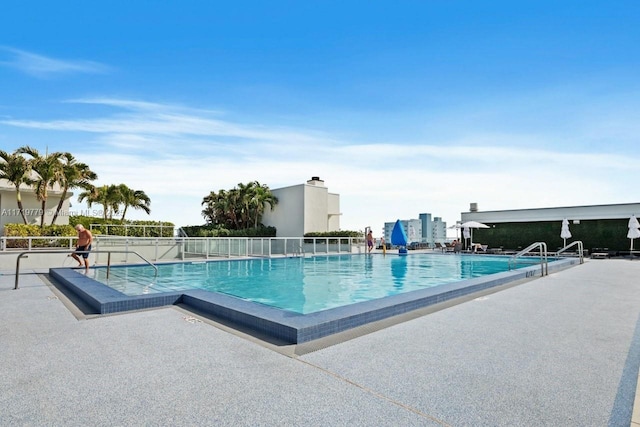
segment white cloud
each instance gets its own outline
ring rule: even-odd
[[[295,130],[274,126],[268,127],[256,125],[240,124],[222,120],[212,117],[214,113],[206,111],[145,102],[102,98],[68,101],[89,104],[97,104],[124,108],[125,112],[106,117],[91,119],[59,120],[42,121],[30,120],[1,120],[2,124],[24,128],[72,132],[84,132],[104,134],[134,134],[173,137],[179,136],[224,137],[228,143],[243,140],[283,142],[294,142],[298,144],[331,143],[330,139],[321,133],[308,130]]]
[[[315,131],[249,124],[224,120],[221,113],[156,103],[109,98],[73,100],[72,102],[116,107],[115,114],[95,118],[58,121],[4,120],[5,125],[64,132],[69,135],[93,133],[93,139],[74,155],[99,174],[99,184],[125,183],[133,188],[145,191],[152,199],[152,219],[172,221],[178,225],[202,224],[201,201],[210,191],[231,188],[239,183],[257,180],[274,188],[302,183],[312,176],[321,176],[331,192],[341,193],[342,229],[361,229],[368,224],[379,231],[385,222],[416,217],[425,211],[452,223],[468,208],[470,202],[477,202],[481,210],[491,210],[631,202],[636,202],[637,195],[625,184],[640,179],[635,155],[591,153],[586,150],[542,148],[552,146],[553,141],[540,135],[509,133],[479,133],[459,139],[441,140],[429,145],[396,141],[382,144],[360,143]],[[131,212],[132,218],[150,218],[141,212]]]
[[[57,59],[13,48],[0,46],[0,51],[6,51],[9,55],[8,60],[0,61],[0,65],[11,67],[19,70],[34,77],[43,78],[54,75],[74,73],[88,73],[92,74],[99,73],[106,73],[111,69],[107,66],[98,62],[83,60],[65,60]]]

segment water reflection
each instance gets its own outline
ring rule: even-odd
[[[407,274],[407,263],[408,257],[403,257],[399,256],[391,259],[391,272],[393,279],[394,287],[400,289],[404,287],[406,272]]]

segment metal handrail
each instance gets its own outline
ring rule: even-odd
[[[526,248],[520,251],[514,255],[509,259],[509,270],[512,270],[512,261],[514,264],[517,262],[517,258],[522,256],[532,251],[533,249],[540,248],[540,253],[541,275],[543,276],[548,275],[548,265],[547,250],[547,246],[545,242],[535,242],[530,245]]]
[[[91,253],[108,253],[107,266],[107,278],[109,278],[111,253],[131,253],[136,255],[145,262],[154,268],[155,273],[154,278],[157,278],[158,272],[158,267],[154,264],[135,251],[109,250],[101,251],[97,250],[93,251],[57,250],[35,250],[30,251],[25,251],[18,254],[16,262],[16,274],[14,290],[18,289],[19,278],[20,260],[24,255],[36,253],[39,254],[69,254],[74,253],[78,254]]]
[[[559,255],[567,250],[572,247],[577,245],[578,247],[578,254],[580,262],[580,264],[584,264],[584,255],[583,242],[581,241],[575,241],[556,252],[556,256]]]

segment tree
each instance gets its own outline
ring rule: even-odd
[[[254,219],[254,228],[257,228],[261,220],[265,210],[265,205],[269,204],[271,210],[273,210],[278,201],[277,197],[275,196],[265,184],[261,185],[255,180],[256,185],[253,190],[250,201],[250,205],[252,209],[252,215]]]
[[[87,205],[90,209],[94,203],[100,204],[100,194],[97,187],[92,185],[88,188],[82,192],[78,195],[78,202],[82,202],[86,200]],[[103,211],[103,216],[106,220],[106,214],[105,216]]]
[[[92,188],[90,181],[97,180],[97,174],[90,170],[87,164],[77,162],[73,155],[67,152],[62,154],[62,173],[60,179],[58,181],[62,188],[62,194],[58,204],[53,218],[51,224],[54,224],[61,210],[68,191],[69,189],[80,188],[88,190]]]
[[[128,208],[131,207],[135,209],[140,209],[144,210],[148,214],[150,214],[150,198],[143,192],[145,191],[131,189],[124,184],[121,184],[117,187],[121,197],[121,202],[124,206],[123,208],[121,220],[124,220]]]
[[[78,202],[86,201],[88,207],[92,207],[93,204],[99,204],[103,206],[103,220],[112,219],[113,215],[119,213],[119,205],[121,202],[121,196],[117,186],[112,184],[113,185],[105,185],[98,187],[91,186],[87,191],[83,192],[78,195]]]
[[[226,190],[219,190],[219,193],[212,192],[204,198],[202,204],[207,206],[202,213],[210,224],[224,227],[230,229],[234,228],[235,221],[234,220],[234,209],[231,204],[232,198]]]
[[[32,157],[28,161],[33,171],[37,173],[38,177],[34,180],[33,184],[35,187],[35,193],[37,200],[41,202],[41,216],[40,227],[44,228],[44,219],[46,212],[46,204],[48,196],[48,190],[61,179],[63,174],[60,159],[63,153],[57,152],[41,156],[37,149],[27,146],[18,148],[15,153],[22,154],[26,154]]]
[[[204,197],[202,203],[205,207],[202,213],[209,223],[233,230],[246,229],[253,227],[258,227],[267,203],[273,208],[278,201],[266,185],[262,185],[257,181],[246,184],[241,184],[229,191],[221,190],[217,193],[212,191],[209,195]]]
[[[0,179],[4,179],[15,186],[17,205],[25,225],[28,223],[23,207],[20,189],[21,184],[32,185],[34,181],[30,179],[30,166],[28,162],[23,156],[16,152],[10,154],[0,149],[0,158],[4,161],[0,163]]]

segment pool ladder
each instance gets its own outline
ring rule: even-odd
[[[88,251],[66,250],[32,250],[30,251],[25,251],[18,254],[16,261],[15,285],[14,289],[18,290],[19,284],[20,260],[28,254],[70,254],[74,253],[79,254],[88,253],[92,254],[99,253],[108,253],[107,270],[107,279],[109,276],[111,265],[111,253],[130,253],[137,256],[154,269],[154,279],[157,278],[158,272],[158,267],[141,255],[135,251],[125,250],[96,250]]]
[[[581,241],[575,241],[564,247],[557,252],[556,251],[556,256],[558,256],[569,249],[575,246],[577,246],[577,256],[578,254],[580,264],[584,264],[584,253],[583,242]]]
[[[545,276],[548,275],[548,262],[547,255],[548,253],[547,248],[547,244],[544,242],[535,242],[530,245],[526,248],[520,251],[514,255],[509,259],[509,270],[512,270],[512,262],[514,269],[518,258],[530,253],[531,252],[536,249],[539,249],[540,254],[541,276]]]
[[[292,253],[292,257],[305,257],[305,254],[304,249],[302,245],[299,245]]]

